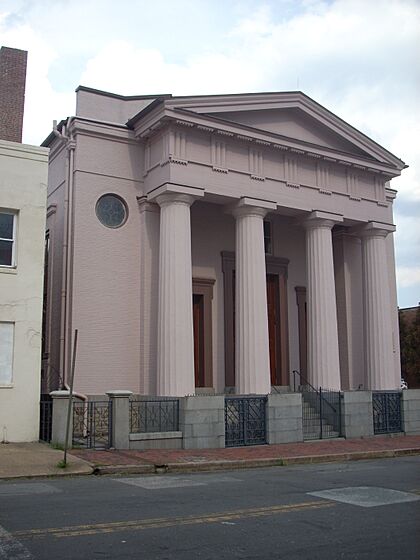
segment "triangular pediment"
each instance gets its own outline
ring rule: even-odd
[[[364,157],[369,157],[369,154],[342,136],[333,131],[299,109],[292,108],[290,109],[266,109],[243,111],[225,112],[221,114],[215,113],[206,113],[210,116],[217,116],[225,120],[247,126],[257,129],[303,142],[323,147]]]
[[[307,146],[315,146],[330,152],[342,153],[394,167],[398,170],[404,169],[405,163],[371,139],[301,92],[281,92],[276,93],[225,95],[220,96],[174,97],[166,101],[165,105],[175,110],[198,114],[203,118],[213,119],[233,125],[295,141]]]

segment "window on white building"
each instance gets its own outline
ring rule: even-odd
[[[14,327],[14,323],[8,322],[0,322],[0,386],[12,384],[13,362]]]
[[[9,266],[7,267],[15,266],[15,252],[16,230],[16,214],[10,212],[0,211],[0,266]]]

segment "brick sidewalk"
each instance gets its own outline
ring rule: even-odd
[[[402,435],[393,437],[379,436],[362,439],[343,440],[343,439],[275,445],[269,445],[220,449],[176,450],[150,450],[146,451],[120,450],[91,450],[75,449],[70,452],[96,466],[145,466],[154,467],[163,465],[182,468],[191,465],[211,468],[212,464],[221,468],[232,466],[255,466],[267,464],[283,463],[343,460],[392,456],[404,454],[420,454],[420,436],[406,436]]]

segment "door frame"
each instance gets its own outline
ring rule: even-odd
[[[233,272],[236,267],[236,262],[235,253],[230,251],[221,251],[222,263],[222,269],[224,280],[224,303],[225,361],[225,387],[235,387],[234,354],[234,314],[233,287]],[[289,386],[290,382],[289,375],[289,348],[287,283],[289,259],[281,257],[277,257],[266,255],[266,274],[279,275],[280,331],[280,374],[281,384]]]
[[[215,283],[215,279],[203,278],[192,278],[192,291],[193,295],[203,295],[203,317],[204,359],[204,388],[213,388],[213,354],[212,345],[213,335],[212,331],[213,327],[212,322],[212,311],[213,289]]]
[[[305,286],[295,286],[296,297],[296,301],[298,309],[298,322],[299,344],[299,359],[300,373],[308,380],[307,367],[307,311],[306,307],[307,303],[306,296],[307,291]]]

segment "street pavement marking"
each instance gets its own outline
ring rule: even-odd
[[[378,487],[372,487],[363,486],[357,487],[336,488],[328,490],[308,493],[309,495],[317,497],[363,507],[374,507],[399,503],[410,502],[420,500],[420,496],[413,493]]]
[[[68,537],[76,537],[125,531],[129,531],[171,527],[175,526],[196,525],[200,524],[228,522],[234,520],[258,517],[270,516],[278,514],[332,507],[335,503],[322,500],[322,501],[303,502],[303,503],[246,509],[212,514],[194,516],[167,518],[143,519],[139,520],[91,524],[74,526],[27,530],[14,532],[13,535],[20,538],[26,538],[45,537],[52,536],[57,538]]]
[[[178,476],[149,477],[134,477],[113,479],[114,481],[143,488],[149,490],[156,490],[172,488],[176,488],[200,486],[206,486],[213,483],[236,482],[241,482],[243,481],[233,477],[216,475],[208,475],[206,476],[201,476],[198,478]]]
[[[0,527],[0,560],[33,560],[34,558],[27,548],[1,526]]]

